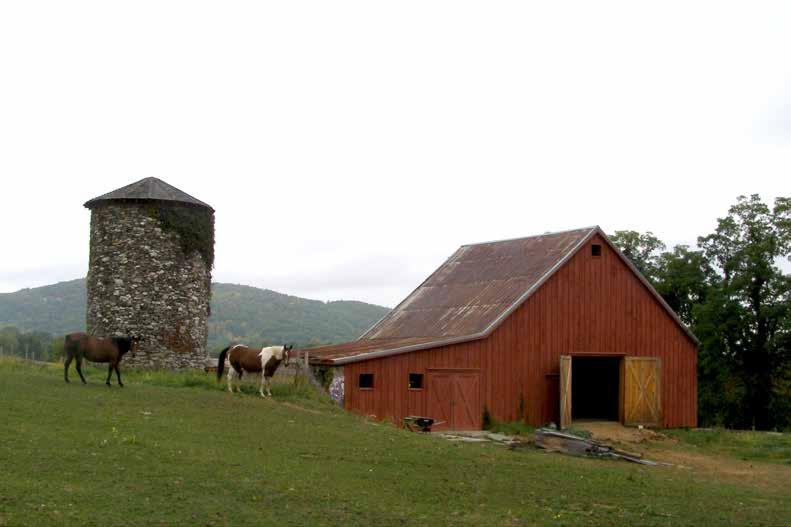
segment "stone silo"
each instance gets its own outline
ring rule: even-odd
[[[137,366],[160,368],[203,368],[206,362],[211,276],[214,252],[214,210],[207,204],[156,178],[150,177],[88,201],[84,205],[91,210],[90,253],[87,287],[87,331],[95,336],[138,335],[141,339],[135,358],[126,355],[124,362]]]

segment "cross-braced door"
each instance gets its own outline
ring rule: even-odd
[[[433,428],[437,429],[473,430],[481,428],[482,410],[480,406],[480,373],[476,371],[459,371],[438,370],[429,372],[427,386],[428,405],[427,410],[428,416],[442,422]]]
[[[662,422],[661,393],[661,359],[653,357],[624,357],[622,373],[623,405],[623,421],[625,425],[661,426]]]

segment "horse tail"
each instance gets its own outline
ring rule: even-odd
[[[217,369],[217,380],[219,381],[222,377],[224,371],[225,363],[226,356],[229,350],[232,346],[230,345],[224,349],[220,352]]]

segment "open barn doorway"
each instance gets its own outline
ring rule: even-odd
[[[571,362],[571,414],[572,420],[580,420],[591,419],[598,420],[619,421],[620,371],[621,357],[587,357],[573,356]]]

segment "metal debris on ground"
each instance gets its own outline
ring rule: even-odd
[[[615,459],[621,459],[640,464],[652,466],[658,465],[658,463],[647,459],[643,459],[641,455],[616,449],[610,446],[592,439],[584,438],[545,428],[535,430],[535,443],[537,447],[550,451],[559,452],[571,455]]]
[[[432,418],[417,416],[408,416],[403,418],[403,425],[409,430],[414,432],[417,431],[427,433],[431,433],[431,427],[436,424],[436,425],[443,424],[445,421],[436,421]]]

